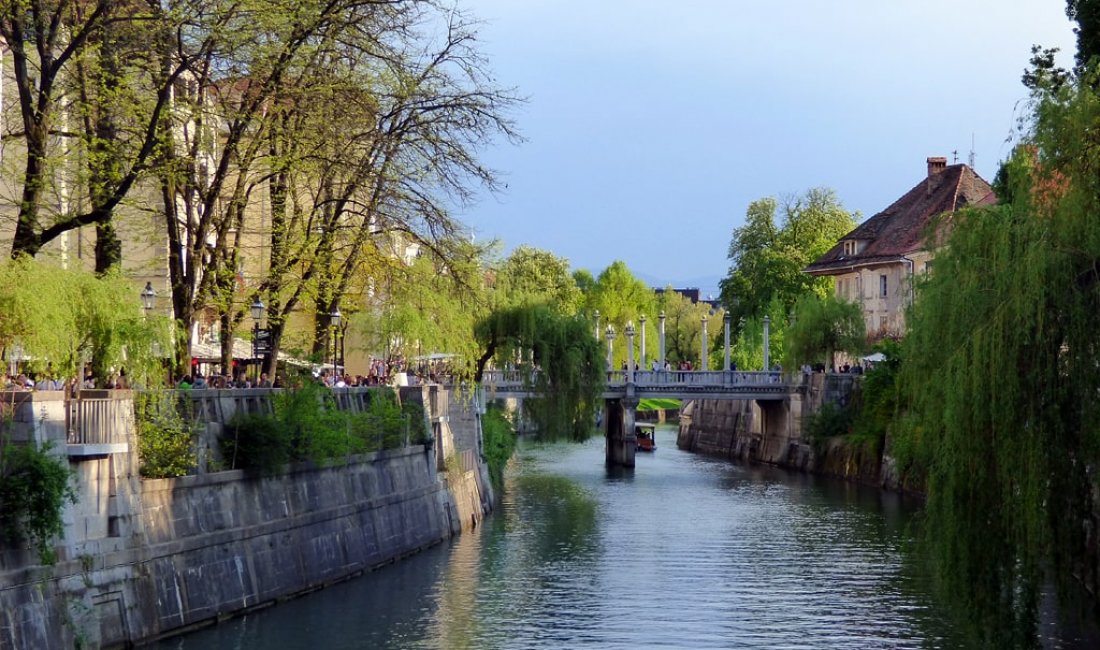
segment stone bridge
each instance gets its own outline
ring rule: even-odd
[[[791,397],[805,391],[804,375],[785,375],[781,372],[701,371],[609,371],[602,396],[604,401],[602,423],[606,441],[606,460],[609,465],[634,467],[636,450],[635,413],[640,400],[644,398],[665,398],[683,400],[753,400],[760,406],[765,431],[787,428],[791,417]],[[486,371],[481,380],[487,398],[510,398],[521,399],[534,396],[532,374],[528,371]]]

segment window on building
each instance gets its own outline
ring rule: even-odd
[[[924,267],[924,272],[926,275],[932,272],[933,262],[932,260],[929,260],[925,262]]]
[[[887,275],[881,273],[880,278],[880,297],[884,298],[888,296],[888,290]]]

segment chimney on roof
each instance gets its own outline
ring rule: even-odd
[[[928,157],[927,162],[928,176],[931,177],[945,170],[947,162],[946,157]]]
[[[932,193],[934,185],[934,177],[945,170],[947,162],[945,157],[930,157],[926,158],[928,173],[926,181],[926,191],[929,195]]]

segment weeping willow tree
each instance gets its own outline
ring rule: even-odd
[[[159,382],[161,359],[154,353],[158,350],[170,351],[168,322],[161,318],[143,316],[137,289],[131,282],[114,273],[100,276],[87,272],[61,268],[23,256],[0,265],[0,348],[4,348],[5,360],[10,360],[13,350],[20,349],[26,366],[35,374],[51,374],[58,379],[74,379],[82,365],[88,364],[97,379],[105,379],[109,374],[124,370],[132,382],[148,386]]]
[[[939,583],[976,644],[988,647],[1034,646],[1040,585],[1052,576],[1062,585],[1073,575],[1096,587],[1096,522],[1093,499],[1100,419],[1100,343],[1096,322],[1100,309],[1100,106],[1095,83],[1083,82],[1037,93],[1029,134],[999,176],[1000,206],[953,214],[947,247],[937,256],[934,275],[920,287],[905,345],[906,427],[895,448],[927,469],[926,544]]]
[[[522,369],[537,369],[539,372],[525,373],[528,386],[538,397],[524,400],[524,410],[536,425],[539,439],[585,441],[591,434],[596,410],[605,379],[605,364],[599,343],[592,334],[590,323],[580,316],[568,316],[543,304],[528,304],[496,310],[476,324],[475,336],[484,350],[478,363],[475,380],[480,382],[484,368],[493,359],[498,365],[513,364]]]

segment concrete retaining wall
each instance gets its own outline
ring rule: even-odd
[[[803,387],[784,401],[764,402],[737,400],[700,400],[687,403],[681,413],[677,443],[680,448],[719,457],[771,464],[797,470],[835,476],[892,489],[899,489],[900,483],[892,459],[886,454],[848,444],[841,440],[831,440],[816,450],[804,433],[804,422],[825,403],[848,404],[859,378],[855,375],[815,373],[802,376]]]
[[[456,438],[450,430],[449,394],[437,387],[402,389],[401,398],[423,403],[436,442],[347,458],[342,464],[323,467],[300,463],[277,477],[250,478],[240,471],[216,472],[174,479],[140,480],[132,426],[124,435],[129,451],[98,457],[69,457],[80,479],[81,503],[65,511],[66,533],[57,546],[59,563],[40,567],[31,551],[11,547],[0,552],[0,649],[122,646],[163,636],[341,580],[436,543],[477,524],[492,503],[477,451],[462,448],[477,441],[477,403],[454,410],[463,432]],[[233,409],[264,410],[264,395],[205,390],[194,395],[205,429],[204,440]],[[23,438],[60,439],[59,455],[65,456],[65,426],[32,417],[15,425]],[[454,474],[439,472],[436,450],[446,447],[460,454],[474,466]],[[50,410],[44,393],[20,397],[26,416]]]

